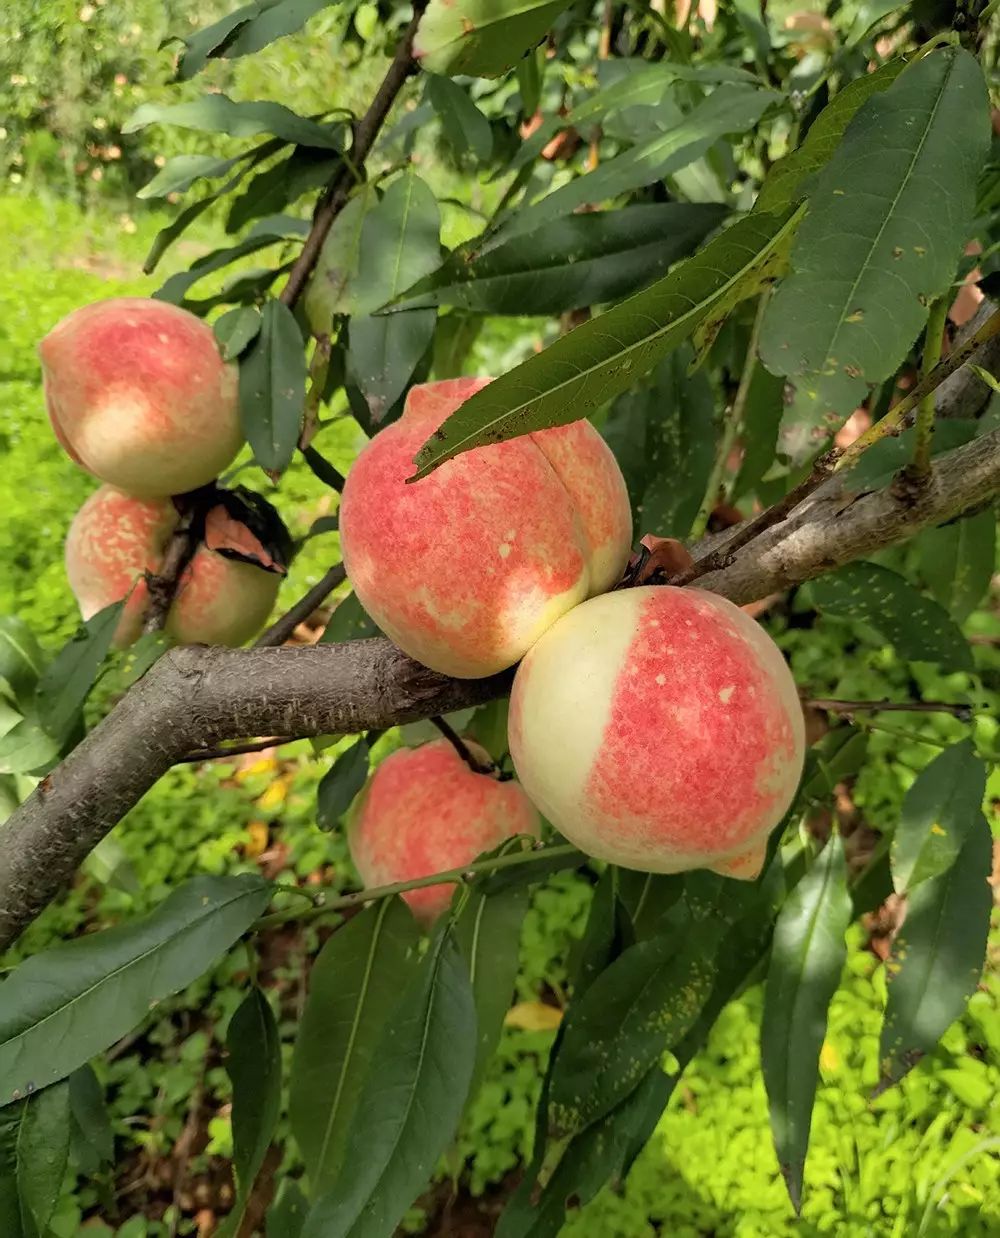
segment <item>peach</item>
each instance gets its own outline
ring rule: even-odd
[[[406,653],[434,670],[465,678],[484,677],[514,664],[557,618],[586,598],[610,589],[621,576],[631,551],[631,514],[623,476],[608,446],[586,420],[463,453],[417,483],[406,485],[417,449],[452,412],[490,380],[462,378],[413,387],[400,420],[378,433],[359,455],[348,475],[339,512],[343,559],[357,596],[375,623]]]
[[[473,771],[447,740],[441,739],[414,749],[400,749],[380,763],[353,807],[348,825],[348,840],[353,861],[366,887],[406,881],[463,866],[516,834],[539,835],[539,816],[519,784]],[[418,920],[428,926],[448,908],[455,886],[449,883],[407,891],[402,896]],[[485,751],[470,742],[467,746],[480,761],[489,762]]]
[[[517,671],[510,702],[509,747],[521,784],[543,815],[573,843],[589,854],[628,868],[663,873],[704,867],[729,877],[754,878],[762,866],[768,835],[785,814],[795,794],[804,759],[804,721],[794,682],[778,647],[747,614],[723,598],[698,589],[654,586],[625,589],[584,603],[556,622],[530,651]]]
[[[100,479],[138,497],[159,498],[191,491],[213,480],[234,458],[243,441],[238,415],[237,368],[222,360],[211,328],[191,313],[164,302],[139,298],[114,298],[77,309],[57,324],[39,344],[48,412],[57,437],[73,461]]]
[[[115,637],[115,647],[124,648],[140,635],[149,595],[143,574],[158,572],[169,540],[181,517],[172,500],[140,500],[106,484],[92,494],[76,514],[67,536],[65,556],[68,579],[85,620],[115,601],[128,597]],[[248,527],[230,516],[223,502],[217,500],[204,513],[204,539],[182,573],[164,630],[177,643],[240,645],[262,627],[274,605],[284,565],[280,557],[271,556]]]

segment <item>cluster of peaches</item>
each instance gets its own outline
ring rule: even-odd
[[[487,677],[519,663],[510,698],[508,744],[519,783],[474,770],[487,755],[470,744],[471,764],[446,740],[396,752],[381,763],[353,808],[348,834],[355,863],[367,885],[404,881],[457,868],[516,834],[538,835],[539,811],[570,841],[596,858],[644,871],[673,872],[701,868],[749,880],[761,870],[768,836],[791,804],[802,768],[805,729],[795,684],[776,645],[744,611],[710,592],[661,586],[617,589],[631,551],[633,523],[625,483],[612,453],[586,419],[461,454],[418,483],[408,484],[417,450],[449,415],[489,380],[455,379],[412,388],[402,418],[369,441],[349,472],[340,507],[341,548],[350,581],[367,613],[404,652],[433,670],[463,678]],[[183,310],[151,301],[117,299],[79,310],[58,325],[41,345],[48,406],[57,436],[75,460],[106,483],[79,511],[67,540],[67,571],[85,617],[118,598],[129,597],[119,642],[135,639],[146,603],[144,573],[155,573],[189,492],[209,485],[240,448],[235,372],[220,358],[211,329]],[[283,565],[261,549],[212,489],[201,543],[180,581],[166,629],[178,642],[239,643],[265,622]],[[437,884],[405,894],[414,914],[429,923],[449,905],[451,887]]]

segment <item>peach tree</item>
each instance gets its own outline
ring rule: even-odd
[[[1000,468],[1000,311],[996,307],[1000,174],[987,78],[997,65],[996,2],[817,5],[806,37],[762,7],[560,0],[385,0],[350,5],[352,39],[386,44],[388,67],[366,111],[300,115],[289,105],[218,94],[140,108],[125,129],[174,126],[239,142],[236,154],[188,153],[168,159],[142,193],[183,203],[148,255],[149,270],[208,208],[223,210],[230,241],[166,280],[151,301],[80,309],[41,346],[52,425],[71,458],[105,483],[73,521],[66,563],[85,621],[69,645],[45,658],[24,615],[0,620],[0,785],[12,811],[0,830],[0,946],[6,947],[72,883],[83,859],[172,765],[310,737],[345,737],[320,786],[317,821],[350,832],[358,888],[301,886],[251,873],[188,879],[151,912],[15,961],[0,985],[0,1231],[15,1238],[46,1234],[70,1157],[108,1158],[91,1063],[222,956],[282,924],[318,921],[333,929],[314,962],[289,1074],[269,996],[251,978],[228,1032],[235,1200],[221,1232],[389,1238],[434,1174],[495,1049],[514,985],[520,928],[532,887],[571,867],[593,882],[591,910],[538,1104],[533,1156],[497,1227],[501,1238],[543,1238],[632,1164],[724,1006],[752,984],[764,983],[761,1058],[777,1155],[794,1206],[800,1207],[827,1009],[841,977],[849,924],[894,899],[904,910],[889,956],[878,1090],[899,1082],[962,1013],[982,974],[993,899],[986,781],[998,760],[986,692],[996,656],[962,627],[991,587]],[[809,699],[756,619],[790,592],[857,641],[955,674],[954,699],[874,700]],[[948,713],[958,731],[916,775],[893,827],[864,844],[821,812],[865,764],[867,739],[886,713]],[[280,519],[281,476],[299,457],[342,502],[341,561],[260,633],[294,547]],[[180,81],[293,34],[332,0],[254,0],[173,46]],[[527,314],[551,319],[547,345],[483,383],[475,345],[484,320]],[[261,1223],[249,1206],[287,1094],[292,1139],[304,1170]],[[429,139],[485,210],[468,238],[445,249]],[[127,688],[89,733],[82,711],[116,644],[131,646]],[[370,440],[346,480],[324,453],[324,433],[349,416]],[[371,751],[383,731],[429,718],[443,738],[376,763]],[[243,442],[253,456],[245,487],[217,479]],[[326,626],[317,644],[287,643],[300,622],[321,610]]]

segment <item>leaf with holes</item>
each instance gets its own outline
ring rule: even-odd
[[[155,1003],[189,984],[250,927],[270,902],[272,884],[250,874],[237,876],[191,878],[178,887],[151,913],[134,921],[81,937],[30,957],[13,971],[3,984],[4,1001],[0,1015],[0,1105],[5,1105],[66,1076],[141,1023]]]
[[[418,453],[416,480],[465,450],[580,419],[630,388],[638,378],[679,345],[735,286],[755,281],[757,270],[783,241],[793,216],[761,216],[740,220],[657,283],[556,340],[549,347],[476,393],[445,421]]]
[[[302,421],[307,373],[302,336],[291,310],[279,300],[271,299],[262,306],[260,331],[239,360],[239,399],[241,424],[259,465],[270,473],[281,473],[289,464],[295,451]]]
[[[896,647],[901,655],[910,660],[938,663],[950,670],[973,670],[971,648],[954,622],[939,604],[921,594],[901,576],[887,568],[873,563],[858,562],[850,564],[811,583],[809,587],[811,598],[818,609],[837,618],[864,623],[874,628]]]
[[[800,1211],[803,1175],[819,1070],[819,1057],[826,1029],[828,1007],[839,982],[846,955],[845,934],[852,916],[844,850],[839,835],[833,835],[807,875],[795,886],[778,915],[767,974],[761,1032],[761,1059],[777,1156],[794,1208]]]
[[[794,460],[807,459],[866,394],[867,387],[894,374],[926,321],[928,300],[944,293],[951,282],[972,221],[978,177],[987,155],[990,129],[988,101],[980,65],[967,51],[953,47],[935,50],[906,69],[888,89],[869,98],[854,115],[837,150],[818,177],[791,256],[792,272],[771,300],[761,328],[760,353],[771,372],[789,376],[797,393],[783,420],[781,449]]]
[[[306,1166],[314,1197],[319,1197],[332,1188],[339,1175],[351,1121],[380,1036],[387,1027],[414,965],[413,956],[420,936],[412,916],[402,899],[384,899],[354,916],[329,939],[320,952],[309,975],[309,995],[296,1040],[291,1076],[289,1110],[292,1130]]]
[[[426,72],[452,76],[461,75],[496,77],[510,69],[528,49],[541,41],[553,23],[570,4],[572,0],[463,0],[460,5],[451,0],[430,0],[417,29],[413,45],[413,56]]]

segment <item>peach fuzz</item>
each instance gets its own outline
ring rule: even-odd
[[[446,739],[411,749],[400,749],[380,763],[353,808],[348,825],[348,840],[353,861],[366,887],[397,883],[464,866],[516,834],[539,835],[539,815],[517,782],[504,781],[473,771]],[[420,923],[428,926],[448,908],[455,886],[453,882],[404,892],[402,896]],[[466,744],[472,753],[486,764],[488,755],[474,743]]]
[[[148,501],[136,499],[111,486],[102,486],[83,504],[71,524],[65,547],[66,572],[84,620],[121,598],[128,598],[114,638],[116,647],[125,648],[139,637],[149,594],[142,573],[158,571],[167,544],[180,518],[171,500]],[[166,634],[177,643],[240,645],[262,627],[275,603],[281,575],[219,553],[201,545],[182,575],[165,627]]]
[[[224,363],[210,327],[189,312],[164,302],[140,298],[115,298],[86,306],[71,313],[53,328],[39,345],[48,413],[59,442],[76,463],[95,476],[141,498],[163,498],[193,490],[213,480],[232,461],[244,440],[239,426],[236,366]]]
[[[794,681],[778,647],[748,615],[722,597],[697,589],[656,586],[623,590],[586,602],[558,621],[530,651],[518,669],[511,693],[509,748],[521,783],[541,812],[567,839],[591,855],[633,869],[664,873],[705,867],[726,876],[753,879],[762,867],[768,835],[784,816],[796,792],[804,757],[804,720]]]
[[[604,592],[618,582],[631,548],[631,513],[624,480],[612,453],[588,421],[580,421],[463,453],[417,483],[407,484],[417,450],[443,421],[490,380],[463,377],[412,388],[401,419],[378,433],[359,455],[346,480],[340,510],[341,547],[347,572],[361,603],[378,626],[406,653],[432,669],[463,678],[484,677],[514,664],[555,620],[587,597]]]

